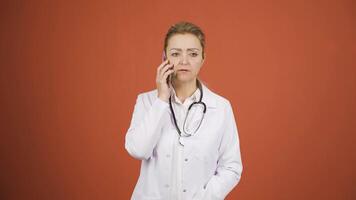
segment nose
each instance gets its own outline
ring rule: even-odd
[[[180,60],[180,62],[183,66],[184,65],[188,64],[189,58],[188,60],[188,55],[185,55],[183,54]]]

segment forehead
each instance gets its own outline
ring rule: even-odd
[[[184,33],[186,34],[176,34],[174,35],[169,39],[167,49],[169,50],[173,48],[178,49],[193,49],[193,48],[201,50],[202,48],[199,40],[195,35],[188,33]]]

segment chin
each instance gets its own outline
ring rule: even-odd
[[[178,76],[177,75],[176,80],[183,83],[186,82],[190,82],[195,80],[195,77],[188,76],[190,77],[186,76]]]

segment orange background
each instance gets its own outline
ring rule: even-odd
[[[137,94],[155,88],[155,71],[161,60],[164,35],[171,24],[181,20],[188,20],[202,27],[207,36],[206,61],[201,72],[201,79],[214,91],[230,100],[233,106],[239,130],[244,169],[240,183],[229,195],[227,199],[270,200],[330,199],[345,200],[356,199],[355,181],[356,153],[355,143],[356,95],[355,1],[350,0],[310,1],[291,0],[267,1],[257,0],[204,1],[200,0],[190,1],[132,1],[105,0],[97,1],[9,1],[1,1],[1,50],[0,54],[1,78],[1,135],[0,144],[1,188],[0,199],[129,199],[138,177],[140,162],[130,157],[124,148],[124,139],[130,120]]]

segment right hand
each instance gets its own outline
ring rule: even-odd
[[[168,58],[167,60],[161,63],[157,69],[156,83],[158,92],[158,98],[168,103],[169,102],[170,92],[170,88],[171,86],[167,84],[167,80],[168,76],[174,72],[173,68],[174,66],[174,64],[170,64]]]

